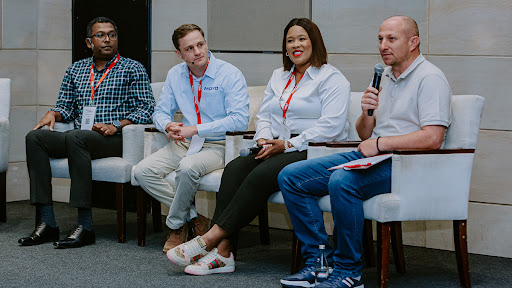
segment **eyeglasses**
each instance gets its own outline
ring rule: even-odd
[[[98,33],[91,36],[91,38],[94,37],[96,37],[98,40],[103,41],[105,40],[107,36],[108,36],[110,40],[117,40],[118,36],[117,33],[113,32],[108,32],[110,33]]]

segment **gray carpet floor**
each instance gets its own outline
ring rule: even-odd
[[[147,245],[143,247],[136,246],[136,217],[134,213],[127,213],[127,242],[122,244],[116,242],[116,212],[104,209],[93,209],[93,214],[97,239],[97,244],[76,249],[55,250],[51,243],[30,247],[19,247],[16,240],[31,233],[34,223],[34,209],[25,201],[7,203],[7,223],[0,223],[0,287],[280,287],[279,280],[290,273],[291,231],[271,229],[271,245],[266,246],[259,244],[259,235],[257,227],[247,227],[241,231],[238,256],[235,273],[201,276],[193,276],[185,274],[182,269],[172,264],[161,251],[168,232],[154,233],[148,222]],[[403,274],[396,273],[394,266],[390,266],[390,287],[459,287],[457,271],[454,252],[406,246],[405,251],[407,273]],[[470,259],[472,287],[512,287],[512,259],[470,254]],[[55,209],[62,236],[76,223],[76,209],[70,208],[68,204],[56,203]],[[366,267],[364,271],[363,279],[366,287],[376,287],[376,267]]]

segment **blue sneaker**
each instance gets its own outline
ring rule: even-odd
[[[364,288],[364,285],[361,279],[357,280],[351,277],[346,277],[334,275],[332,275],[325,281],[320,283],[315,287],[322,288]]]
[[[306,267],[297,273],[293,275],[284,278],[280,280],[282,286],[285,287],[314,287],[315,285],[315,266],[306,266]]]

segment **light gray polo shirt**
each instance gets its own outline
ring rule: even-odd
[[[439,125],[447,127],[451,124],[451,110],[450,106],[451,102],[452,92],[448,82],[443,72],[433,64],[426,60],[421,53],[410,66],[396,79],[391,71],[391,67],[387,67],[384,72],[382,77],[381,84],[382,90],[379,94],[379,108],[375,110],[376,124],[371,138],[390,136],[404,135],[416,131],[421,130],[421,127],[429,125]]]

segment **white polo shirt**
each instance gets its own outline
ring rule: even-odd
[[[448,82],[443,72],[433,64],[426,60],[421,53],[410,66],[396,79],[391,71],[391,67],[387,67],[384,72],[381,82],[382,91],[379,94],[379,108],[375,110],[376,124],[371,138],[390,136],[404,135],[416,131],[421,130],[421,127],[429,125],[439,125],[447,127],[451,124],[451,110],[450,106],[451,102],[452,92]]]

